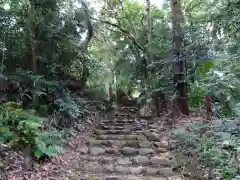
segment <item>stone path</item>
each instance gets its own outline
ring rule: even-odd
[[[121,180],[139,180],[143,179],[150,180],[164,180],[171,179],[176,180],[181,179],[178,174],[173,171],[179,166],[175,161],[171,153],[171,151],[174,147],[169,139],[168,134],[162,126],[161,128],[161,122],[145,117],[139,118],[135,115],[134,109],[127,109],[112,115],[112,119],[102,121],[96,128],[87,143],[88,152],[82,156],[82,163],[83,174],[86,174],[86,179]]]

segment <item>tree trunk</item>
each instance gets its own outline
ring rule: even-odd
[[[82,48],[84,54],[85,52],[86,54],[88,50],[88,46],[93,36],[93,29],[92,24],[90,19],[89,10],[87,4],[86,5],[85,0],[79,0],[80,5],[81,4],[84,11],[84,14],[87,26],[87,35],[85,40],[83,44],[82,43]],[[84,86],[85,86],[89,76],[89,67],[87,65],[87,60],[88,60],[85,56],[85,54],[83,56],[82,64],[83,62],[83,72],[82,77],[80,81],[82,82],[84,88]]]
[[[188,100],[187,89],[187,82],[185,81],[186,67],[186,59],[183,58],[182,49],[183,40],[184,36],[183,31],[181,26],[183,22],[183,15],[181,9],[181,0],[172,0],[172,18],[173,38],[172,42],[173,56],[173,62],[172,66],[173,76],[173,81],[175,88],[176,99],[174,100],[174,104],[175,112],[179,112],[179,110],[182,114],[187,115],[189,114]]]
[[[36,40],[35,33],[34,16],[34,8],[32,4],[31,5],[31,1],[28,1],[28,23],[27,23],[29,35],[29,42],[30,46],[31,56],[32,69],[33,73],[37,73],[38,71],[38,65],[36,55]]]
[[[150,0],[146,0],[147,6],[146,10],[148,15],[147,16],[148,31],[147,40],[147,44],[149,48],[150,43],[151,45],[152,31],[152,15],[151,8],[151,4]],[[147,52],[147,62],[148,60],[147,65],[148,65],[152,63],[151,56],[149,52],[149,50],[145,52]]]

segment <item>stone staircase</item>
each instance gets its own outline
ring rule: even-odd
[[[159,124],[162,122],[158,122],[149,117],[137,117],[135,110],[131,108],[129,109],[124,109],[117,113],[114,113],[111,120],[104,120],[97,126],[92,136],[88,141],[88,153],[82,157],[84,174],[92,174],[88,176],[91,177],[95,175],[96,179],[111,180],[139,180],[143,179],[150,180],[163,180],[172,179],[176,180],[179,179],[174,170],[178,165],[171,154],[171,150],[174,148],[169,141],[165,139],[167,133]]]

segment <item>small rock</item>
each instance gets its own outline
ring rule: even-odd
[[[121,178],[112,176],[110,177],[105,177],[105,179],[103,180],[121,180]]]
[[[162,140],[159,145],[159,147],[164,148],[171,149],[171,147],[170,143],[166,140]]]
[[[148,140],[152,141],[156,141],[159,140],[159,134],[158,134],[154,132],[148,137]]]
[[[87,143],[91,146],[97,146],[102,144],[102,141],[101,140],[97,140],[93,139],[95,140],[91,140]]]
[[[159,147],[156,151],[156,152],[163,153],[167,152],[168,150],[165,148],[163,148]]]
[[[159,170],[159,174],[167,177],[170,176],[176,175],[175,174],[172,169],[173,168],[162,168],[160,169]]]
[[[135,175],[128,175],[127,180],[139,180],[139,177]]]
[[[149,148],[140,148],[138,151],[140,155],[144,155],[153,154],[154,152],[154,150]]]
[[[143,134],[147,137],[147,139],[151,141],[155,141],[159,140],[159,135],[157,133],[153,132],[152,132],[149,130],[145,130],[144,132],[143,130]]]
[[[113,136],[117,138],[116,139],[120,140],[124,140],[125,138],[125,136],[123,135],[117,135]],[[113,139],[113,138],[112,137],[112,139]]]
[[[150,163],[150,159],[146,156],[137,156],[135,157],[134,158],[134,162],[140,165],[146,166],[147,165]]]
[[[107,140],[108,138],[108,136],[106,135],[99,135],[98,138],[102,140]]]
[[[103,145],[108,147],[112,147],[114,143],[110,140],[107,140],[102,142]]]
[[[127,146],[134,147],[138,147],[139,146],[138,141],[124,141],[126,142],[122,143],[122,146]]]
[[[108,164],[113,161],[113,159],[110,155],[110,157],[106,156],[107,157],[101,157],[99,160],[100,164]],[[93,159],[95,162],[96,158],[96,157],[94,157]]]
[[[171,166],[172,164],[172,160],[171,162],[168,158],[164,157],[155,156],[151,158],[151,163],[154,165]]]
[[[145,173],[147,175],[157,175],[159,171],[159,169],[155,168],[148,167],[150,168],[146,168]]]
[[[161,143],[159,142],[154,142],[153,144],[155,145],[153,146],[160,147]]]
[[[98,155],[106,153],[104,152],[106,151],[102,148],[98,147],[93,147],[89,149],[89,153],[92,155]]]
[[[115,172],[114,171],[114,166],[112,165],[109,165],[105,166],[105,168],[106,172],[111,173]]]
[[[96,134],[101,135],[107,134],[106,133],[106,131],[97,129],[94,130]]]
[[[144,167],[140,166],[138,167],[134,167],[130,168],[130,172],[133,174],[138,175],[144,172],[145,168],[144,170]]]
[[[152,146],[152,143],[147,141],[141,141],[140,143],[139,141],[139,146],[143,148],[148,148]]]
[[[129,129],[125,129],[121,131],[123,134],[131,134],[132,131]]]
[[[142,126],[141,125],[137,125],[135,128],[135,130],[137,130],[141,131],[142,130]]]
[[[152,129],[156,129],[157,127],[157,125],[153,124],[152,125],[148,125],[148,127]]]
[[[142,133],[147,137],[151,135],[151,131],[147,130],[143,130]]]
[[[115,147],[116,148],[112,147],[114,148],[108,147],[106,148],[105,149],[106,153],[113,154],[119,154],[119,152],[117,148]]]
[[[133,164],[132,163],[129,158],[118,158],[117,163],[119,165],[123,165],[124,166],[129,165]]]
[[[115,169],[116,172],[119,173],[128,174],[130,171],[129,167],[117,166]]]
[[[102,166],[97,162],[89,162],[83,166],[86,166],[84,168],[90,171],[90,172],[101,173],[102,171]]]
[[[5,166],[3,161],[1,159],[0,161],[0,169],[3,169]]]
[[[171,153],[172,152],[164,152],[166,153],[161,153],[161,156],[166,158],[167,159],[171,160],[172,158],[173,160],[173,157]]]
[[[82,154],[87,154],[88,152],[88,148],[86,147],[81,147],[83,148],[78,148],[77,151],[78,151]]]
[[[137,154],[138,150],[137,152],[137,149],[130,147],[125,147],[122,149],[122,153],[126,155],[133,155]]]
[[[182,177],[178,175],[175,176],[167,177],[167,180],[182,180]],[[166,180],[166,179],[165,178],[165,180]]]
[[[126,135],[125,138],[127,140],[136,140],[137,138],[137,136],[135,135]]]
[[[137,140],[140,141],[146,141],[148,139],[144,136],[142,135],[138,135],[140,136],[137,136]]]

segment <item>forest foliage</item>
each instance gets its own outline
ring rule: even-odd
[[[81,123],[86,112],[85,108],[88,101],[85,96],[92,97],[91,100],[104,102],[108,100],[108,88],[111,84],[115,95],[119,90],[126,93],[130,92],[134,97],[137,93],[139,106],[146,105],[156,99],[171,106],[176,95],[172,65],[174,59],[172,44],[173,39],[172,8],[172,1],[167,1],[160,7],[148,1],[144,2],[129,0],[113,0],[94,2],[90,2],[70,0],[50,0],[46,1],[38,0],[0,0],[0,91],[0,125],[0,136],[1,140],[18,148],[31,148],[33,154],[38,158],[45,154],[49,156],[55,156],[61,151],[65,132]],[[184,81],[187,82],[190,111],[195,110],[200,111],[204,109],[204,97],[207,95],[212,97],[215,117],[222,122],[231,118],[239,118],[240,112],[240,89],[239,28],[239,1],[207,0],[182,0],[183,21],[181,26],[184,36],[181,57],[186,63],[186,69]],[[194,136],[205,145],[199,146],[199,152],[204,151],[203,160],[213,155],[213,147],[222,152],[222,147],[217,145],[216,139],[212,135],[211,147],[204,142],[202,137]],[[228,167],[232,165],[217,161],[219,168],[223,169],[226,176],[234,177],[239,171],[239,167]],[[228,140],[234,139],[235,148],[239,154],[239,146],[235,141],[239,141],[239,132]],[[54,115],[52,121],[43,117]],[[233,133],[230,129],[227,133]],[[221,142],[226,142],[222,138]]]

